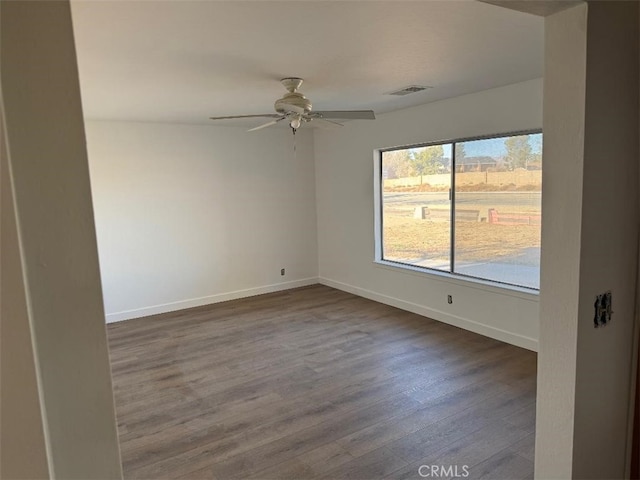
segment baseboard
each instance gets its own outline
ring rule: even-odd
[[[538,344],[537,340],[490,326],[465,318],[457,316],[441,311],[365,289],[326,278],[320,277],[317,281],[324,285],[404,310],[414,313],[492,338],[520,347],[533,351],[538,351]]]
[[[202,297],[146,307],[124,311],[106,314],[106,322],[111,323],[163,313],[164,313],[211,304],[269,293],[281,291],[311,285],[319,283],[317,277],[303,279],[258,287]]]
[[[414,313],[492,338],[530,350],[537,351],[539,343],[534,339],[510,332],[431,308],[337,281],[322,277],[312,277],[303,279],[230,292],[135,309],[106,314],[106,322],[111,323],[143,317],[211,304],[306,286],[318,283]]]

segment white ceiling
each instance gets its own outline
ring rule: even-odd
[[[71,1],[84,110],[86,118],[210,124],[209,116],[263,113],[273,113],[273,102],[286,92],[277,80],[288,75],[305,78],[301,91],[313,102],[315,110],[372,109],[381,113],[543,76],[543,18],[472,0],[425,1],[237,1],[113,1],[84,1]],[[414,84],[434,87],[402,98],[384,94]],[[247,125],[263,123],[263,119],[225,122]]]

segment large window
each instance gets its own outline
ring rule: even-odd
[[[427,269],[431,269],[533,289],[539,289],[542,159],[542,134],[538,132],[418,146],[382,151],[380,162],[380,179],[381,219],[379,232],[380,260]]]

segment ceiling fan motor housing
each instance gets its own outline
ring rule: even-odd
[[[285,114],[290,112],[291,110],[290,106],[292,105],[303,109],[305,114],[310,113],[312,109],[312,105],[310,101],[302,94],[298,92],[292,92],[286,94],[275,102],[274,107],[276,111],[281,114]]]

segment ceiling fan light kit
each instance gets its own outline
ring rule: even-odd
[[[237,118],[252,118],[261,117],[275,119],[249,130],[254,131],[274,125],[286,119],[294,134],[303,123],[314,121],[317,125],[332,126],[342,126],[342,124],[331,119],[361,119],[372,120],[376,118],[373,110],[312,111],[312,102],[298,91],[304,80],[297,77],[287,77],[279,80],[288,92],[274,103],[275,114],[236,115],[217,117],[210,117],[211,120],[221,120]]]

